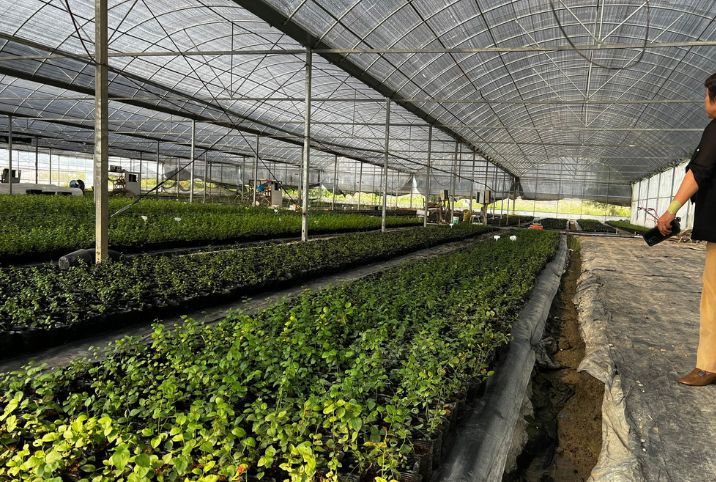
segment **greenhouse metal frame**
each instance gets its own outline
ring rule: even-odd
[[[704,124],[700,105],[703,79],[712,73],[716,27],[713,1],[630,0],[585,2],[574,0],[452,0],[434,1],[202,0],[52,1],[5,2],[0,27],[0,127],[7,139],[10,166],[13,149],[50,149],[95,154],[98,175],[106,172],[107,155],[156,159],[158,175],[160,157],[182,161],[173,173],[206,178],[211,164],[235,165],[237,183],[267,175],[280,178],[277,166],[298,169],[304,198],[310,184],[319,183],[341,191],[372,190],[382,192],[385,212],[387,194],[414,184],[425,194],[447,191],[472,198],[478,190],[491,190],[497,198],[554,199],[573,197],[623,205],[633,203],[632,185],[688,159]],[[366,177],[362,166],[375,166]]]

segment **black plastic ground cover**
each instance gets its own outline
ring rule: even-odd
[[[270,290],[282,289],[288,286],[370,263],[383,261],[420,250],[484,235],[485,230],[460,237],[421,243],[409,248],[400,249],[387,254],[371,256],[352,262],[302,271],[292,276],[263,282],[259,284],[234,288],[218,294],[198,294],[194,297],[176,300],[164,305],[146,304],[142,310],[109,313],[67,326],[59,326],[49,330],[27,328],[8,333],[0,337],[0,360],[23,354],[32,354],[44,349],[96,335],[118,327],[125,327],[148,322],[153,319],[183,314],[188,310],[194,311]]]
[[[562,235],[557,254],[539,275],[529,298],[512,329],[512,340],[503,355],[498,358],[495,368],[496,375],[487,381],[484,395],[475,405],[457,431],[454,447],[441,471],[434,476],[433,480],[449,482],[486,481],[501,481],[505,470],[506,461],[512,445],[513,435],[527,391],[536,357],[534,348],[540,342],[553,300],[558,291],[567,260],[567,248],[566,237]]]

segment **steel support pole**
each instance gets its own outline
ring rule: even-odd
[[[241,186],[241,166],[240,168],[238,161],[236,164],[236,195],[238,196],[241,191],[240,192]]]
[[[675,174],[676,168],[675,165],[672,169],[671,183],[670,196],[669,203],[673,199],[675,195],[674,191],[675,183]]]
[[[450,217],[449,224],[452,224],[452,219],[455,215],[456,186],[456,175],[458,159],[458,155],[460,147],[459,143],[456,139],[455,145],[453,165],[451,170],[451,174],[450,197],[449,196],[450,204],[449,202],[450,210]]]
[[[490,186],[491,193],[490,200],[492,201],[489,206],[488,210],[491,210],[494,217],[495,213],[494,208],[496,198],[496,194],[495,177],[497,170],[496,166],[493,165],[494,171],[493,170],[493,175],[491,177]]]
[[[533,217],[536,217],[536,207],[537,191],[539,183],[539,165],[537,165],[536,174],[536,180],[534,185],[533,194]]]
[[[363,164],[364,163],[360,162],[359,174],[358,179],[358,211],[362,210],[361,209],[361,200],[362,184]]]
[[[94,163],[93,167],[94,173],[95,233],[95,260],[98,264],[104,262],[108,259],[108,233],[109,217],[108,194],[108,44],[107,29],[108,23],[107,0],[95,0],[95,130]]]
[[[140,150],[139,169],[139,186],[140,194],[141,196],[142,188],[142,184],[143,178],[142,174],[143,164],[143,154]]]
[[[409,181],[410,185],[410,189],[409,208],[412,209],[413,207],[413,193],[414,179],[414,175],[411,174],[410,177]]]
[[[208,169],[208,164],[207,153],[205,153],[204,166],[204,174],[203,176],[204,180],[203,201],[201,202],[206,203],[207,197],[208,184],[208,180],[210,177],[210,173],[211,172],[207,173]]]
[[[645,203],[645,207],[648,208],[650,207],[649,202],[650,190],[651,178],[650,176],[647,180],[647,186]],[[648,218],[647,212],[648,211],[644,210],[644,221],[645,225],[646,225]]]
[[[470,198],[469,202],[470,222],[472,221],[473,210],[474,188],[475,180],[474,182],[475,174],[476,154],[473,149],[472,164],[471,175]]]
[[[385,232],[386,230],[387,195],[388,185],[388,165],[389,149],[390,127],[390,120],[391,108],[390,99],[386,99],[386,109],[385,132],[384,157],[383,176],[383,197],[382,202],[381,225],[381,232]]]
[[[194,190],[195,178],[195,143],[196,125],[196,121],[192,119],[191,134],[191,138],[190,161],[190,183],[189,202],[193,203]]]
[[[35,184],[38,184],[39,162],[39,138],[35,136]]]
[[[332,195],[332,199],[331,210],[335,210],[336,197],[337,179],[338,157],[337,155],[334,155],[334,169],[333,182]]]
[[[431,167],[432,145],[433,126],[430,124],[428,132],[428,149],[427,158],[426,181],[424,197],[424,210],[425,208],[423,226],[427,227],[429,211],[430,186],[431,176]]]
[[[560,162],[560,169],[559,173],[558,190],[557,196],[556,211],[556,218],[559,218],[559,206],[561,195],[562,185],[562,181],[563,163]]]
[[[156,162],[156,183],[155,187],[159,186],[160,180],[160,176],[159,172],[160,168],[160,143],[161,142],[157,141]],[[158,199],[159,196],[159,189],[157,188],[156,191],[156,195]]]
[[[246,164],[247,164],[246,160],[246,156],[242,157],[242,162],[240,172],[241,180],[240,178],[241,188],[241,199],[242,203],[244,201],[245,189],[245,184],[246,186],[245,180]]]
[[[13,157],[12,153],[13,149],[13,116],[8,114],[8,125],[9,129],[8,142],[8,182],[9,194],[12,195],[13,193],[13,177],[12,173],[13,169]]]
[[[253,166],[252,195],[252,206],[256,206],[257,198],[257,194],[256,190],[257,188],[258,166],[260,143],[260,138],[258,134],[256,136],[256,146]]]
[[[49,148],[49,178],[48,183],[51,184],[52,184],[52,148]]]
[[[611,170],[608,170],[608,177],[607,186],[606,201],[605,203],[606,205],[604,217],[604,221],[606,224],[607,220],[609,206],[610,188],[611,174]],[[659,189],[661,189],[661,181],[659,187]],[[660,174],[660,182],[661,180],[661,172]],[[657,203],[657,208],[658,206],[658,201]]]
[[[308,218],[309,198],[310,149],[312,94],[312,52],[309,48],[306,53],[305,80],[305,108],[304,131],[303,156],[303,168],[302,191],[303,195],[302,210],[301,238],[304,242],[308,240],[308,228],[309,222]]]

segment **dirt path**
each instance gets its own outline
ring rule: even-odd
[[[539,360],[533,376],[531,401],[533,405],[534,417],[528,417],[528,429],[529,441],[518,461],[518,470],[505,476],[505,480],[517,482],[574,481],[586,481],[597,461],[601,447],[601,410],[604,388],[602,383],[584,372],[577,372],[577,368],[584,356],[585,346],[579,332],[578,315],[573,299],[576,292],[577,280],[581,272],[581,261],[577,244],[572,239],[569,246],[573,249],[567,271],[563,278],[560,290],[553,304],[544,339],[545,352],[549,355],[554,364],[547,359]]]

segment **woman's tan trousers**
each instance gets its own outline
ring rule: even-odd
[[[697,360],[696,367],[702,370],[716,373],[716,243],[710,242],[707,245],[707,252],[703,278],[703,288],[700,307],[700,335],[697,353]]]

